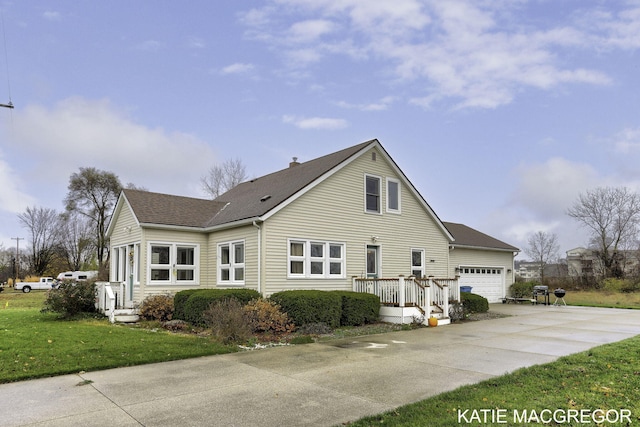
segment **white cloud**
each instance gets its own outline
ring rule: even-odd
[[[377,102],[362,104],[352,104],[345,101],[338,101],[337,105],[343,108],[350,109],[356,109],[362,111],[381,111],[388,110],[389,106],[395,101],[395,97],[391,96],[387,96],[382,98]]]
[[[640,128],[626,128],[619,132],[611,138],[606,142],[611,142],[614,147],[615,151],[624,155],[629,154],[637,154],[640,150]]]
[[[235,63],[227,66],[221,69],[220,74],[225,75],[240,74],[244,74],[251,71],[256,67],[252,64],[244,63]]]
[[[60,21],[62,17],[62,16],[59,12],[55,11],[46,11],[43,13],[43,17],[47,20],[52,21]]]
[[[309,130],[307,129],[324,130],[333,130],[342,129],[348,126],[348,122],[343,119],[316,117],[307,118],[290,115],[285,115],[282,119],[283,123],[292,124],[300,129]]]
[[[11,164],[15,166],[17,172],[11,176],[10,183],[16,188],[22,178],[33,186],[26,190],[31,196],[30,204],[35,200],[40,205],[51,207],[51,203],[60,202],[65,198],[69,176],[81,167],[90,167],[113,172],[120,178],[123,184],[130,182],[154,191],[188,195],[199,195],[199,181],[214,161],[212,149],[204,142],[189,134],[168,132],[161,128],[151,129],[136,122],[118,107],[105,100],[90,100],[78,97],[64,100],[51,108],[38,105],[29,105],[14,114],[11,131],[5,138],[12,157]]]
[[[630,46],[640,38],[640,11],[633,9],[606,15],[604,21],[592,26],[584,24],[588,19],[576,12],[565,22],[549,27],[535,27],[529,19],[526,24],[519,24],[518,15],[528,13],[527,2],[476,2],[467,0],[421,2],[414,0],[399,1],[315,0],[277,0],[260,9],[254,9],[243,16],[251,37],[266,42],[283,56],[289,67],[305,67],[325,60],[331,55],[345,55],[355,60],[385,61],[392,64],[396,81],[421,87],[409,102],[426,107],[441,101],[453,100],[458,108],[494,108],[510,103],[526,87],[547,91],[568,84],[608,85],[612,80],[602,71],[582,66],[570,66],[564,61],[565,53],[575,50],[594,50],[604,46]],[[282,27],[292,20],[296,22],[292,25]]]
[[[3,211],[16,214],[24,211],[27,206],[32,206],[35,202],[35,198],[21,190],[25,185],[23,181],[18,176],[18,172],[11,167],[9,161],[4,158],[2,151],[0,151],[0,211]]]

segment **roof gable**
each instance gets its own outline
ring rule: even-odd
[[[465,225],[456,223],[444,222],[444,224],[451,233],[455,239],[454,246],[488,249],[501,250],[515,252],[521,250],[515,247]]]

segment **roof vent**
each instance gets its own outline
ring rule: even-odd
[[[300,165],[301,164],[297,161],[298,159],[297,157],[293,157],[293,161],[289,163],[289,167],[292,167]]]
[[[267,195],[263,196],[260,200],[262,202],[264,202],[270,199],[271,197],[271,195]]]

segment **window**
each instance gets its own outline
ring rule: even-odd
[[[218,245],[218,284],[231,285],[245,285],[245,245],[244,241],[237,241],[235,242],[227,242]]]
[[[387,212],[396,213],[400,213],[400,184],[398,180],[391,178],[387,178],[387,204],[386,208]]]
[[[197,245],[158,243],[151,243],[149,252],[150,256],[149,269],[149,278],[151,283],[162,284],[182,284],[193,283],[197,280],[198,258],[199,248]]]
[[[380,203],[381,183],[381,179],[378,177],[369,175],[365,175],[365,211],[371,213],[380,213],[381,211]]]
[[[292,278],[344,278],[344,244],[340,243],[301,240],[289,240],[288,257],[288,276]]]
[[[425,276],[424,261],[424,249],[411,249],[411,274],[416,277],[421,278]]]

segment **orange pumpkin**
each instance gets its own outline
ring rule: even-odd
[[[438,319],[435,317],[429,317],[428,321],[428,325],[431,327],[436,327],[438,324]]]

